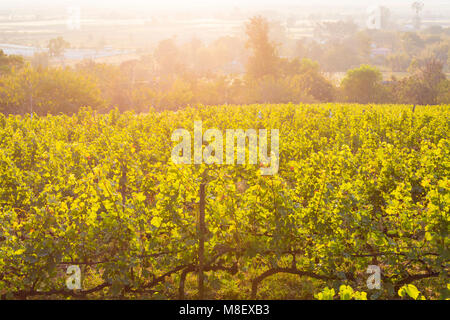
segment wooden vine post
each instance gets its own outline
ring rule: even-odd
[[[204,299],[204,262],[205,264],[204,257],[204,252],[205,230],[205,206],[206,200],[205,191],[206,183],[202,183],[200,186],[200,199],[199,208],[198,231],[199,244],[198,253],[199,264],[198,269],[198,283],[199,299]]]

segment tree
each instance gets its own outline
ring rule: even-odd
[[[104,102],[100,97],[100,92],[95,82],[91,79],[69,69],[53,68],[38,70],[32,69],[29,65],[21,70],[13,73],[0,79],[0,108],[4,113],[21,114],[32,112],[42,115],[63,113],[70,114],[77,112],[82,106],[88,106],[98,110],[104,106]]]
[[[233,69],[238,68],[238,65],[242,65],[240,61],[244,61],[243,57],[245,56],[245,43],[240,39],[236,37],[224,36],[216,40],[210,45],[210,49],[213,53],[213,55],[217,61],[216,63],[218,67],[217,69],[227,73],[234,71]]]
[[[46,52],[35,52],[33,56],[31,62],[32,66],[37,69],[41,68],[47,68],[49,65],[49,54]]]
[[[247,100],[246,103],[286,103],[295,101],[297,98],[293,96],[293,91],[290,86],[290,78],[286,77],[276,77],[272,75],[267,75],[257,79],[248,77],[246,80],[245,87],[245,92],[244,96]]]
[[[438,88],[437,103],[440,104],[450,104],[450,80],[445,79],[440,82]]]
[[[421,51],[424,46],[424,44],[423,39],[416,34],[418,33],[412,32],[407,32],[402,35],[401,39],[403,48],[405,52],[409,55],[416,55]]]
[[[64,53],[65,49],[69,48],[70,44],[61,37],[56,37],[58,38],[51,39],[48,44],[49,55],[52,57],[62,57]]]
[[[387,57],[386,62],[390,69],[394,72],[403,72],[407,70],[411,62],[411,60],[409,56],[405,54],[392,54],[388,56]]]
[[[358,68],[347,71],[347,73],[341,83],[341,87],[346,101],[350,102],[367,103],[372,103],[381,102],[383,89],[382,86],[382,74],[377,68],[367,65],[363,65]]]
[[[413,61],[411,66],[410,71],[417,80],[431,87],[435,88],[443,80],[447,78],[443,72],[443,63],[435,58],[428,58],[426,59]]]
[[[326,52],[322,56],[320,61],[326,71],[333,72],[343,72],[356,65],[358,65],[358,61],[359,57],[357,50],[353,45],[342,42],[331,44],[327,47]]]
[[[295,59],[291,61],[284,61],[282,69],[284,75],[290,79],[290,88],[295,92],[292,96],[299,97],[312,97],[315,101],[322,102],[332,102],[334,95],[334,88],[331,82],[323,76],[320,70],[319,64],[309,59],[303,59],[301,60]]]
[[[154,52],[154,56],[155,60],[159,66],[160,74],[164,76],[170,76],[181,72],[184,68],[181,60],[182,54],[173,39],[166,39],[159,42]]]
[[[429,104],[430,105],[438,103],[438,97],[440,94],[440,88],[442,81],[446,80],[446,76],[443,72],[443,65],[439,60],[432,58],[421,60],[413,60],[409,69],[411,75],[399,82],[397,91],[398,101],[402,103],[411,103],[425,105]]]
[[[152,89],[145,86],[139,86],[136,88],[134,88],[132,94],[133,110],[139,112],[148,112],[149,109],[154,107],[158,105],[160,97],[160,94]]]
[[[295,57],[301,59],[310,57],[309,56],[309,51],[310,53],[309,47],[310,46],[306,45],[306,41],[303,37],[303,39],[297,41],[295,45],[294,51],[294,55]]]
[[[430,45],[426,48],[422,54],[425,58],[434,58],[436,59],[443,64],[446,65],[449,57],[450,47],[450,42],[438,42]]]
[[[447,69],[450,69],[450,49],[449,49],[447,61]]]
[[[190,83],[187,82],[179,78],[177,78],[172,84],[172,86],[169,91],[165,93],[162,97],[160,101],[160,107],[171,110],[176,110],[182,107],[186,107],[193,102],[193,95]]]
[[[100,89],[103,100],[106,100],[108,105],[116,107],[121,111],[125,111],[131,107],[130,102],[132,100],[130,97],[131,92],[129,90],[130,88],[129,79],[120,66],[103,63],[96,63],[92,61],[84,61],[76,66],[76,70],[80,73],[94,79]]]
[[[358,49],[358,53],[360,57],[361,60],[367,61],[367,59],[369,59],[371,52],[372,39],[371,38],[367,31],[362,31],[357,33],[354,41],[356,44]]]
[[[11,72],[14,67],[15,69],[20,68],[24,66],[24,61],[23,57],[16,55],[6,55],[3,50],[0,49],[0,74],[6,74]]]
[[[253,51],[248,61],[247,68],[247,73],[252,77],[257,78],[261,78],[268,75],[276,75],[279,59],[277,55],[276,48],[274,44],[269,41],[269,22],[264,18],[260,16],[257,16],[250,19],[250,20],[246,25],[246,33],[248,37],[247,47]]]

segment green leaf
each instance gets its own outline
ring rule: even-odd
[[[151,221],[151,224],[156,227],[159,228],[163,219],[160,217],[156,217],[158,216],[154,217],[153,217]]]
[[[26,250],[22,248],[17,250],[12,254],[15,255],[20,255],[24,253],[25,251]]]
[[[414,299],[416,301],[420,294],[420,292],[415,286],[411,284],[408,284],[399,289],[398,293],[400,297],[405,297],[406,295]]]

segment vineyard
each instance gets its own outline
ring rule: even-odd
[[[72,116],[0,116],[0,298],[8,299],[312,299],[327,286],[338,291],[341,284],[366,293],[373,299],[398,299],[397,291],[404,285],[414,284],[428,300],[448,298],[450,183],[450,106],[436,106],[322,104],[316,105],[193,106],[176,112],[120,113],[98,114],[87,108]],[[260,175],[260,165],[240,165],[174,164],[171,160],[173,131],[181,127],[193,133],[194,121],[202,120],[204,129],[279,129],[279,171],[273,176]],[[66,268],[75,265],[81,269],[81,290],[68,290]],[[381,289],[367,289],[368,265],[380,266],[381,272]]]

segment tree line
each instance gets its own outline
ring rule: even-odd
[[[444,72],[444,63],[435,57],[415,58],[408,69],[408,75],[400,79],[393,77],[388,81],[383,80],[382,71],[377,67],[365,64],[348,70],[340,81],[334,81],[328,78],[319,63],[308,58],[288,58],[281,55],[277,45],[270,37],[271,25],[265,17],[255,16],[245,24],[246,46],[235,50],[245,50],[247,56],[244,72],[228,74],[201,69],[201,60],[195,65],[185,64],[173,39],[161,41],[151,55],[144,55],[139,59],[131,60],[115,65],[86,60],[72,67],[52,67],[27,62],[23,57],[7,55],[0,51],[0,112],[8,114],[21,114],[33,112],[39,115],[64,113],[69,114],[77,112],[81,107],[88,106],[101,112],[116,108],[122,111],[146,112],[151,108],[158,111],[178,109],[188,105],[202,104],[207,105],[268,103],[308,103],[331,102],[422,104],[450,104],[450,83]],[[62,39],[49,41],[53,56],[60,56],[68,44]],[[216,49],[215,54],[218,60],[225,59],[220,55],[231,55],[226,49],[234,43],[230,37],[227,46],[223,44],[224,52]]]

